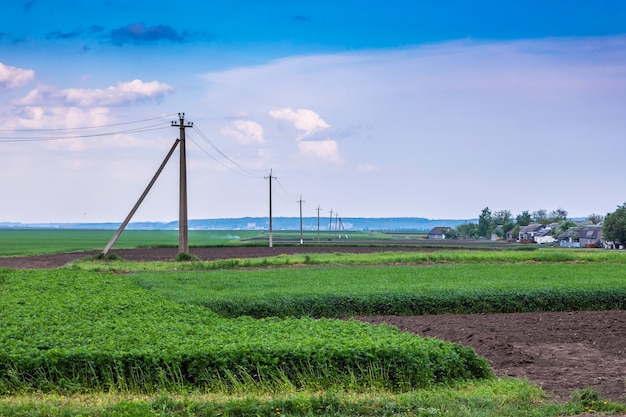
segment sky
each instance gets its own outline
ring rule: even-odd
[[[434,219],[476,219],[483,208],[511,211],[514,216],[524,211],[565,209],[572,218],[611,212],[626,201],[626,183],[622,175],[626,153],[626,3],[620,0],[604,1],[518,0],[330,1],[188,1],[184,2],[95,0],[19,0],[3,5],[0,26],[0,222],[122,222],[140,196],[180,135],[180,112],[184,114],[187,157],[189,219],[268,216],[271,175],[273,216],[298,216],[301,202],[304,216],[328,215],[331,210],[341,217],[424,217]],[[135,215],[132,221],[170,221],[178,219],[178,149]]]

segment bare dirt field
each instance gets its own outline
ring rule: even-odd
[[[561,401],[567,400],[573,391],[590,387],[601,393],[605,398],[622,403],[626,401],[626,311],[602,311],[598,312],[565,312],[502,314],[420,316],[412,317],[358,317],[362,321],[376,324],[387,323],[406,331],[470,346],[490,362],[496,375],[526,379],[540,386],[556,400]],[[434,249],[415,247],[401,247],[387,248],[381,247],[319,246],[283,246],[271,248],[258,247],[193,248],[189,251],[203,260],[261,257],[298,253],[330,253],[341,252],[358,253],[388,251],[421,251]],[[97,252],[10,258],[0,258],[0,267],[23,269],[55,268]],[[127,260],[172,260],[178,251],[174,248],[153,249],[133,249],[112,251]]]

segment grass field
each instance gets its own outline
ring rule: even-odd
[[[428,254],[322,255],[279,256],[266,259],[176,263],[148,263],[85,261],[51,271],[17,271],[0,268],[0,416],[260,416],[514,416],[555,416],[589,412],[626,413],[626,405],[605,402],[591,391],[580,391],[566,404],[548,404],[542,391],[522,380],[486,378],[480,372],[468,377],[467,369],[453,364],[473,364],[474,356],[447,343],[430,342],[392,329],[330,319],[224,318],[214,314],[221,302],[230,311],[249,309],[256,304],[263,315],[338,317],[338,299],[352,315],[357,304],[373,310],[401,304],[407,295],[445,294],[448,300],[468,299],[472,294],[495,305],[503,299],[486,295],[514,293],[535,299],[537,294],[578,297],[626,299],[623,272],[625,257],[623,252],[548,250],[526,251],[441,251]],[[34,234],[24,240],[32,253],[63,251],[78,235],[47,240]],[[285,314],[290,311],[311,311],[310,300],[321,306],[316,314]],[[226,235],[219,235],[218,241],[232,243]],[[449,382],[429,384],[450,375]],[[83,238],[90,240],[97,234],[86,233]],[[434,364],[424,366],[427,356]]]
[[[39,254],[96,250],[102,250],[116,232],[111,230],[0,230],[0,256],[35,255]],[[114,247],[119,248],[154,247],[176,247],[178,243],[178,231],[165,231],[161,230],[147,231],[128,230],[123,232]],[[190,246],[210,246],[239,244],[241,239],[258,237],[260,232],[254,231],[192,231],[188,232]]]
[[[0,256],[36,255],[40,254],[97,250],[102,250],[114,234],[115,230],[53,230],[49,229],[35,230],[30,229],[26,230],[0,229]],[[236,245],[263,245],[268,243],[268,231],[250,230],[189,230],[189,247]],[[174,230],[125,230],[115,244],[113,248],[164,247],[176,247],[178,243],[178,231]],[[349,241],[356,244],[366,241],[379,241],[383,243],[392,239],[405,239],[410,242],[423,238],[424,234],[388,234],[376,232],[345,232],[339,237],[333,234],[329,239],[328,233],[320,233],[320,240],[321,244],[336,242],[347,242],[345,235],[349,236]],[[284,243],[294,244],[299,242],[300,236],[299,231],[275,231],[272,237],[277,244]],[[303,236],[307,243],[317,243],[318,236],[316,232],[306,231]]]

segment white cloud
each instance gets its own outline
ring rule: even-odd
[[[145,82],[137,79],[130,82],[126,82],[120,83],[116,86],[110,86],[105,89],[59,89],[49,86],[40,86],[30,91],[27,96],[16,102],[21,105],[41,105],[64,104],[81,107],[112,106],[133,104],[132,103],[159,99],[173,90],[171,86],[157,81]]]
[[[293,110],[289,108],[285,108],[277,110],[273,110],[269,112],[270,116],[276,119],[283,120],[293,123],[294,127],[299,130],[305,132],[298,138],[298,140],[310,135],[315,132],[320,130],[330,128],[329,124],[321,118],[318,114],[311,110],[305,109],[301,109]]]
[[[299,154],[305,158],[323,160],[334,164],[338,164],[342,163],[339,153],[338,143],[334,140],[310,141],[301,140],[298,143]]]
[[[69,107],[58,106],[25,106],[15,109],[17,117],[10,120],[11,123],[7,123],[2,126],[6,128],[23,129],[69,129],[87,126],[96,126],[106,124],[110,122],[110,112],[108,108],[102,107],[95,107],[87,109],[69,106]]]
[[[11,66],[7,66],[0,62],[0,90],[5,89],[10,89],[22,86],[31,81],[34,77],[34,71],[29,69],[23,69]]]
[[[255,143],[260,144],[265,143],[265,140],[263,136],[263,128],[259,123],[248,120],[236,120],[231,122],[228,126],[222,128],[220,131],[223,135],[231,137],[238,141],[240,143],[246,145]]]

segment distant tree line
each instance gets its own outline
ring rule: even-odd
[[[522,228],[532,223],[551,225],[552,233],[555,238],[563,232],[567,231],[570,227],[602,224],[605,240],[617,242],[622,244],[626,242],[626,203],[618,207],[616,211],[605,216],[593,213],[587,216],[585,221],[576,223],[568,218],[568,212],[561,208],[549,211],[544,209],[540,209],[532,212],[525,210],[515,216],[508,210],[500,210],[492,211],[488,206],[481,210],[477,223],[467,222],[448,232],[452,238],[467,239],[491,239],[494,235],[500,239],[505,239],[507,235],[517,236]]]

